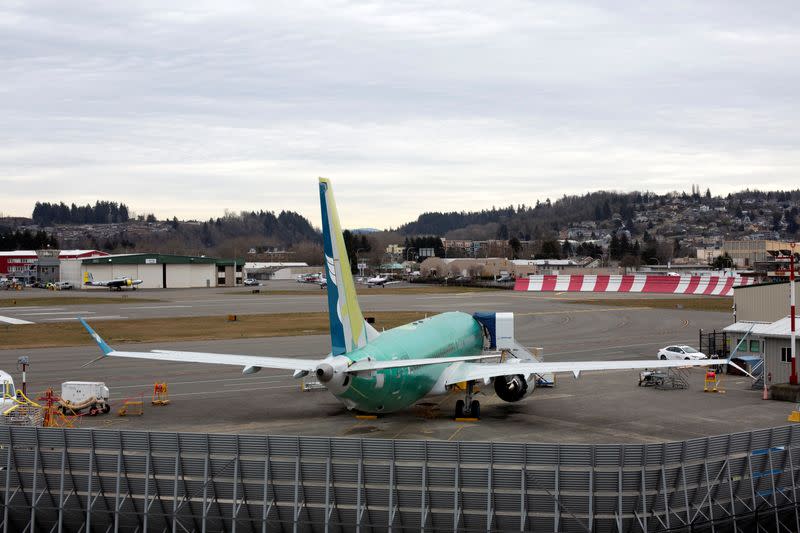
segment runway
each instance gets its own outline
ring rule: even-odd
[[[562,375],[553,389],[537,389],[531,397],[514,404],[503,403],[492,394],[481,395],[483,419],[477,423],[457,423],[449,419],[457,396],[429,398],[428,419],[417,409],[386,415],[377,420],[359,421],[326,391],[300,392],[300,383],[281,371],[266,370],[244,377],[238,367],[113,359],[103,360],[83,369],[79,366],[99,355],[94,346],[40,350],[2,350],[5,370],[14,372],[13,363],[20,354],[30,356],[29,389],[38,392],[67,380],[101,380],[109,385],[115,407],[125,398],[149,398],[155,381],[168,382],[172,405],[146,408],[144,417],[83,417],[82,427],[111,427],[174,431],[340,436],[416,439],[619,443],[662,442],[781,425],[792,406],[779,402],[764,402],[745,378],[731,376],[724,379],[725,394],[703,394],[703,371],[690,372],[691,389],[682,391],[663,391],[637,387],[638,371],[584,373],[578,381]],[[502,291],[455,294],[381,294],[378,288],[375,293],[359,296],[365,312],[382,310],[465,311],[515,311],[517,339],[527,346],[540,346],[549,361],[654,358],[657,349],[672,343],[697,344],[698,329],[720,329],[731,322],[728,313],[584,305],[559,302],[558,296],[546,297]],[[121,320],[132,318],[311,311],[326,311],[325,294],[272,295],[213,290],[137,291],[136,297],[159,298],[159,302],[52,307],[36,310],[31,306],[14,308],[13,317],[38,320],[74,318],[79,310],[85,316],[119,316]],[[327,335],[262,339],[119,345],[114,347],[139,351],[157,348],[261,355],[320,357],[330,351]],[[6,307],[1,314],[12,315]]]

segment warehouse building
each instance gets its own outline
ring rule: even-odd
[[[304,262],[245,262],[245,277],[263,281],[270,280],[293,280],[299,275],[319,272],[324,269],[322,266],[310,267]]]
[[[789,382],[791,370],[791,344],[790,319],[787,315],[775,322],[763,323],[748,321],[741,321],[724,328],[724,332],[731,336],[730,346],[735,348],[743,338],[744,341],[737,351],[737,356],[755,356],[763,358],[765,366],[765,374],[767,378],[767,385]],[[795,352],[800,356],[800,350]]]
[[[774,322],[788,315],[790,303],[790,282],[780,282],[734,287],[734,298],[735,320],[750,322],[760,322],[769,323]],[[796,302],[800,302],[800,290],[796,286],[795,291]]]
[[[45,249],[41,250],[30,250],[0,251],[0,277],[16,278],[26,283],[35,281],[52,282],[61,280],[60,268],[71,260],[108,255],[107,253],[97,250],[72,249],[68,250]]]
[[[723,246],[723,252],[729,255],[737,267],[752,267],[758,262],[762,262],[772,260],[775,255],[789,255],[791,248],[790,242],[770,240],[725,240]]]
[[[228,260],[201,256],[190,256],[145,253],[113,255],[73,261],[69,266],[62,265],[62,281],[70,281],[77,286],[88,288],[83,284],[84,274],[90,274],[96,282],[123,277],[142,280],[141,288],[175,288],[240,286],[243,282],[244,259],[232,259]]]

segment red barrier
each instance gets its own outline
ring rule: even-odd
[[[531,291],[552,292],[557,290],[567,292],[620,292],[677,294],[719,296],[732,296],[734,287],[754,284],[754,278],[687,275],[671,276],[637,274],[635,275],[537,275],[519,279],[515,283],[515,291]]]

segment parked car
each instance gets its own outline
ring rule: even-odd
[[[662,360],[673,359],[693,360],[706,359],[709,357],[708,356],[692,347],[687,345],[673,345],[662,348],[658,351],[657,358]]]
[[[70,290],[74,288],[74,286],[71,282],[67,281],[58,281],[60,282],[55,282],[54,285],[55,290]]]
[[[246,286],[260,286],[261,284],[259,280],[252,278],[246,278],[243,283]]]

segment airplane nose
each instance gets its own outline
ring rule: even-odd
[[[316,375],[318,379],[321,383],[327,383],[332,379],[334,375],[334,369],[330,364],[324,363],[318,366],[316,370]]]

